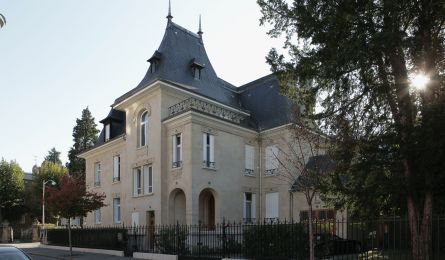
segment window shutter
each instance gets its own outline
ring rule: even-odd
[[[266,218],[278,218],[278,202],[279,204],[278,196],[278,192],[274,192],[270,193],[266,193]]]
[[[179,161],[182,161],[182,149],[183,145],[182,132],[180,135],[180,144],[179,157]]]
[[[175,162],[177,162],[176,145],[177,145],[176,142],[176,135],[173,135],[172,138],[172,160],[173,164]]]
[[[146,194],[150,193],[149,190],[149,166],[145,165],[143,168],[143,180],[144,184],[143,191],[144,189],[144,194]]]
[[[214,153],[214,135],[209,135],[210,139],[209,137],[210,141],[210,156],[209,161],[211,162],[215,162]]]
[[[256,194],[254,193],[252,193],[251,211],[251,218],[255,220],[256,218]]]
[[[151,166],[148,167],[149,175],[148,173],[149,177],[148,175],[149,183],[149,190],[148,188],[149,193],[152,193],[153,191],[153,171]]]
[[[202,151],[203,157],[203,161],[207,161],[209,159],[206,156],[207,140],[207,133],[204,133],[203,136],[203,153]]]
[[[114,170],[113,171],[113,176],[114,178],[118,178],[120,174],[119,173],[120,167],[119,163],[120,165],[120,157],[118,156],[114,156],[113,159]]]
[[[266,163],[265,167],[267,171],[268,170],[272,169],[271,162],[272,157],[271,156],[271,148],[269,145],[267,148],[266,146],[266,151],[265,158],[266,156],[265,160],[266,159],[265,165]]]
[[[105,127],[105,141],[108,141],[110,138],[110,124],[106,124]]]
[[[279,150],[278,152],[278,147],[275,145],[271,147],[272,157],[272,169],[277,169],[279,165],[278,156]]]
[[[253,146],[249,145],[245,145],[245,169],[248,169],[253,170],[254,168],[254,150]]]
[[[138,183],[137,169],[135,169],[137,168],[133,169],[133,196],[137,196],[138,194],[138,185],[137,181]]]

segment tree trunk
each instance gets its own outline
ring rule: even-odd
[[[71,230],[71,218],[68,218],[68,228],[69,242],[70,252],[70,256],[72,256],[72,245]]]
[[[308,200],[309,210],[308,214],[309,224],[308,230],[309,236],[309,249],[310,256],[309,254],[310,260],[314,260],[314,253],[313,236],[313,231],[312,214],[312,200]]]
[[[413,260],[427,260],[432,259],[432,232],[431,228],[432,218],[432,192],[427,192],[424,199],[423,206],[423,213],[420,206],[416,206],[413,199],[411,195],[409,196],[407,201],[408,205],[408,213],[410,229],[411,237],[411,251]]]

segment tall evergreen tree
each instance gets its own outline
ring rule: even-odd
[[[338,203],[360,213],[374,208],[370,213],[379,214],[394,211],[408,214],[413,259],[432,259],[431,225],[433,210],[439,213],[438,202],[442,201],[445,163],[445,83],[445,2],[440,0],[398,1],[391,0],[375,1],[364,0],[356,1],[345,0],[335,1],[303,0],[257,0],[262,12],[261,24],[270,23],[273,27],[269,33],[273,38],[285,34],[285,46],[288,51],[287,57],[272,49],[267,58],[272,68],[278,75],[287,94],[314,107],[318,97],[320,110],[313,113],[313,118],[318,119],[325,132],[337,137],[337,144],[333,150],[338,166],[327,191],[336,197]]]
[[[60,159],[60,152],[55,149],[55,147],[52,148],[52,149],[48,151],[48,154],[49,155],[45,156],[44,160],[50,162],[61,165],[62,163]]]
[[[76,119],[76,124],[73,130],[73,137],[74,145],[70,149],[68,153],[69,162],[67,164],[70,174],[79,178],[84,179],[85,177],[85,160],[76,156],[86,150],[94,146],[96,142],[99,131],[93,117],[87,106],[82,112],[82,115],[80,119]]]

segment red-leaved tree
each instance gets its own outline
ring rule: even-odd
[[[86,217],[87,213],[105,206],[103,201],[105,198],[105,194],[88,191],[84,182],[69,175],[65,175],[60,178],[59,187],[48,187],[48,192],[47,203],[51,212],[64,218],[68,219],[68,229],[69,237],[70,255],[72,255],[71,226],[71,218],[78,216]]]

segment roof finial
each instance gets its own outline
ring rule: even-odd
[[[199,30],[197,34],[202,38],[202,33],[203,35],[201,24],[201,15],[199,15]]]
[[[168,14],[166,18],[170,21],[173,17],[171,14],[171,1],[169,0]]]

